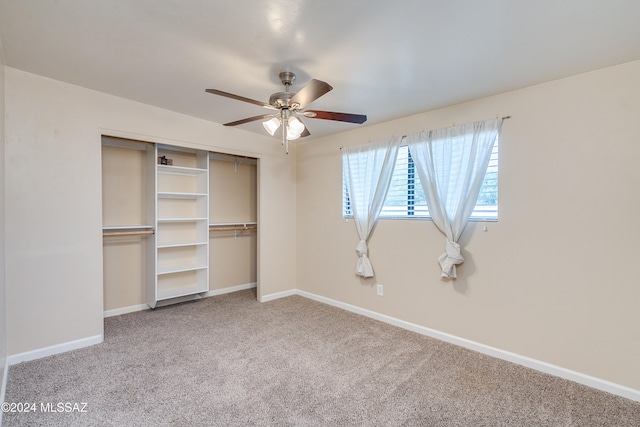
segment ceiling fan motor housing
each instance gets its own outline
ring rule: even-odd
[[[269,104],[279,109],[285,108],[289,108],[289,100],[296,94],[291,92],[278,92],[271,95],[269,99]]]
[[[296,77],[294,73],[289,71],[284,71],[279,73],[279,77],[282,83],[285,87],[290,86],[291,86]]]
[[[295,93],[289,92],[289,88],[292,84],[296,77],[294,73],[289,71],[284,71],[279,73],[279,77],[282,83],[285,87],[285,92],[277,92],[271,95],[269,100],[269,104],[279,109],[291,107],[289,104],[290,99],[295,95]]]

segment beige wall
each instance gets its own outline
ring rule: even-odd
[[[145,166],[146,152],[142,150],[108,146],[102,146],[102,224],[106,226],[133,225],[146,224],[146,170]],[[119,236],[103,238],[103,302],[105,311],[146,304],[146,251],[148,238],[144,236]]]
[[[102,171],[102,223],[106,226],[141,225],[147,223],[146,198],[147,187],[146,182],[146,169],[145,164],[146,152],[139,149],[116,147],[104,145],[102,149],[101,167]]]
[[[257,167],[253,164],[245,164],[219,160],[210,160],[210,223],[223,223],[256,222],[257,218]],[[256,256],[257,235],[255,231],[245,231],[236,233],[232,231],[219,231],[210,233],[210,290],[222,289],[233,286],[249,284],[256,282]]]
[[[295,150],[287,157],[276,140],[116,97],[70,85],[6,67],[6,155],[7,297],[8,353],[12,355],[100,335],[103,331],[101,167],[101,134],[110,135],[250,156],[259,158],[258,217],[262,231],[258,245],[258,258],[261,266],[257,274],[259,296],[295,288],[295,271],[288,270],[291,260],[295,260]]]
[[[255,222],[257,218],[257,168],[255,164],[244,163],[237,163],[221,160],[210,160],[210,218],[212,223],[249,222]]]
[[[304,255],[297,256],[297,282],[300,289],[397,318],[636,389],[640,389],[640,308],[640,288],[636,270],[640,232],[636,225],[640,202],[640,61],[556,81],[378,125],[370,126],[298,145],[297,180],[297,246]],[[370,240],[369,253],[377,276],[371,280],[358,279],[353,272],[357,257],[355,250],[358,240],[354,224],[341,218],[341,146],[362,144],[373,140],[503,115],[513,116],[504,122],[500,143],[499,222],[487,224],[488,232],[483,232],[481,223],[471,224],[462,236],[466,261],[458,270],[459,277],[454,283],[440,280],[436,258],[444,250],[444,238],[430,221],[380,220]],[[384,284],[384,297],[376,296],[375,285]]]
[[[5,296],[6,292],[6,256],[5,247],[6,243],[5,194],[5,134],[4,130],[5,124],[5,70],[2,44],[0,40],[0,380],[4,385],[6,357],[7,353],[6,348],[6,300]],[[2,416],[0,413],[0,424],[2,420]]]

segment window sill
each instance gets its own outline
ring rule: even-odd
[[[380,220],[402,220],[400,221],[423,220],[432,221],[432,217],[420,216],[382,216],[377,218]],[[469,219],[469,222],[498,222],[498,218],[473,218],[473,217]],[[347,220],[352,220],[355,218],[352,216],[347,216],[343,215],[343,218]]]

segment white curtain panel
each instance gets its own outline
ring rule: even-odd
[[[502,119],[493,119],[414,134],[407,137],[407,143],[423,187],[428,208],[434,223],[446,237],[445,252],[438,259],[442,270],[441,277],[456,279],[456,265],[461,264],[464,260],[460,252],[459,238],[467,224],[476,204],[479,192],[484,179],[495,140],[500,131]]]
[[[356,249],[359,256],[356,267],[355,274],[364,277],[372,277],[374,273],[368,254],[367,242],[376,223],[384,202],[391,180],[401,139],[400,137],[394,137],[389,140],[376,142],[360,146],[343,148],[343,171],[352,211],[360,241]]]

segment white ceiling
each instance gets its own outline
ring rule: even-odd
[[[257,106],[205,93],[209,87],[266,102],[271,94],[282,89],[277,74],[284,69],[297,73],[294,92],[313,78],[328,82],[335,89],[311,104],[310,108],[368,115],[365,125],[304,119],[312,135],[308,139],[418,113],[591,70],[640,59],[640,0],[407,0],[385,1],[363,0],[0,0],[0,38],[7,66],[212,121],[224,123],[269,112]],[[263,134],[259,121],[238,128]]]

